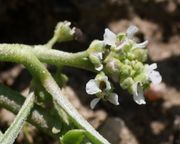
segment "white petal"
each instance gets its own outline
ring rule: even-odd
[[[149,66],[151,70],[152,69],[153,70],[157,68],[157,64],[155,63],[154,63]]]
[[[135,33],[138,32],[139,29],[137,27],[133,25],[129,26],[129,27],[126,32],[127,33],[127,37],[130,39],[132,39]]]
[[[119,105],[118,99],[118,95],[116,93],[112,93],[108,96],[107,100],[113,104],[115,105]]]
[[[145,65],[145,71],[148,76],[153,72],[153,70],[157,68],[157,64],[155,63],[154,63],[150,65]]]
[[[139,84],[135,83],[132,85],[132,90],[134,95],[138,95],[137,89],[137,85]]]
[[[106,90],[110,90],[111,89],[111,85],[109,81],[107,76],[104,76],[102,80],[105,82],[106,86]]]
[[[101,89],[100,91],[99,86],[94,79],[92,79],[88,81],[86,85],[86,92],[91,95],[101,92]]]
[[[102,64],[98,67],[96,67],[94,68],[98,71],[101,71],[103,69],[103,65]]]
[[[146,104],[143,94],[143,91],[140,85],[137,84],[137,93],[135,93],[133,94],[133,98],[136,103],[140,105],[142,104]]]
[[[159,72],[157,71],[153,71],[149,76],[149,77],[153,84],[159,84],[162,80],[162,78]]]
[[[139,96],[133,95],[133,98],[136,103],[140,105],[142,104],[146,104],[145,99],[144,101],[144,96],[142,95],[137,95]]]
[[[104,43],[111,46],[115,46],[116,40],[116,34],[115,34],[107,28],[105,30],[104,37],[103,35],[104,39]]]
[[[147,40],[141,43],[136,44],[135,47],[140,48],[144,48],[148,45],[148,41]]]
[[[91,110],[92,109],[94,109],[96,105],[100,100],[100,98],[94,98],[90,103]]]

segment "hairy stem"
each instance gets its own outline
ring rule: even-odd
[[[22,128],[32,108],[34,103],[35,97],[33,92],[31,92],[27,97],[24,103],[21,108],[12,124],[10,126],[3,135],[0,141],[0,143],[5,144],[13,144],[15,140]]]
[[[55,102],[56,100],[57,104],[65,110],[71,119],[74,124],[78,127],[86,130],[87,131],[86,136],[95,144],[109,144],[109,142],[98,133],[77,111],[68,100],[67,98],[63,96],[60,89],[53,78],[52,77],[45,67],[36,57],[32,51],[25,48],[24,49],[22,45],[20,46],[17,45],[13,46],[13,45],[8,47],[4,46],[4,48],[0,47],[0,60],[3,61],[8,61],[20,63],[24,65],[30,72],[33,76],[39,80],[45,88],[52,96]]]
[[[87,51],[85,51],[74,53],[65,52],[52,49],[48,49],[45,45],[40,45],[34,46],[15,44],[0,44],[0,53],[3,52],[3,53],[8,51],[10,52],[13,48],[16,49],[21,49],[25,50],[26,49],[27,51],[31,51],[40,61],[45,63],[54,65],[59,66],[63,66],[61,65],[74,67],[76,68],[79,68],[87,70],[94,71],[94,68],[90,61],[88,59],[88,55]]]

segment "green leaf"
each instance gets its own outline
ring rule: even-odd
[[[80,129],[73,129],[75,130],[71,130],[66,133],[61,139],[61,143],[64,144],[79,144],[83,141],[85,134],[84,136],[85,131]]]
[[[11,125],[6,131],[0,140],[0,144],[13,144],[15,140],[22,128],[29,114],[31,109],[33,106],[35,98],[34,99],[34,94],[33,92],[29,94],[24,103],[22,107],[17,115],[15,119]]]

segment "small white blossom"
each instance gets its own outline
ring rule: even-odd
[[[145,65],[145,72],[150,81],[154,84],[159,84],[162,80],[162,78],[159,72],[155,70],[157,68],[157,64],[155,63],[154,63],[150,65]]]
[[[132,87],[133,91],[133,98],[136,103],[140,105],[142,104],[146,104],[145,99],[143,93],[142,87],[137,83],[135,83],[135,85],[134,83]]]
[[[136,26],[133,25],[129,26],[129,27],[126,32],[126,37],[122,42],[121,44],[117,45],[117,35],[111,31],[107,28],[105,30],[104,36],[104,40],[103,40],[105,44],[105,45],[109,45],[113,47],[117,50],[120,50],[121,49],[131,41],[135,41],[133,39],[133,38],[135,34],[136,33],[137,33],[139,29]],[[148,42],[147,40],[145,41],[140,43],[136,43],[134,42],[134,47],[137,48],[145,48],[147,46]]]
[[[90,107],[93,109],[100,100],[100,99],[104,99],[109,101],[110,102],[115,105],[118,105],[119,104],[118,99],[118,95],[115,93],[110,92],[111,88],[111,85],[109,81],[108,82],[108,77],[104,75],[100,75],[98,78],[98,76],[94,79],[89,80],[87,84],[86,85],[86,92],[91,95],[95,94],[98,95],[99,93],[99,97],[93,99],[90,104]]]
[[[162,78],[159,72],[155,70],[157,68],[157,64],[155,63],[154,63],[150,65],[145,65],[145,73],[149,80],[154,84],[159,84],[161,82]],[[143,95],[143,89],[140,82],[137,82],[133,84],[132,88],[133,94],[133,98],[136,103],[141,105],[142,104],[146,104],[145,99]]]
[[[127,36],[128,39],[133,40],[133,38],[136,32],[137,33],[139,30],[136,26],[132,25],[130,26],[129,27],[126,32]],[[144,48],[148,45],[148,41],[146,39],[146,41],[139,43],[135,43],[135,47],[138,48]]]

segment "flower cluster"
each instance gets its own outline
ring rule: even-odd
[[[100,72],[95,79],[89,81],[86,86],[86,92],[89,94],[94,94],[98,97],[91,102],[91,107],[94,108],[94,107],[100,99],[107,100],[114,104],[118,105],[118,95],[112,92],[112,85],[105,74],[111,77],[115,82],[119,82],[121,87],[126,90],[133,95],[134,101],[138,104],[146,104],[143,94],[144,90],[149,87],[150,83],[156,84],[160,83],[162,79],[160,73],[154,69],[158,68],[156,63],[150,65],[146,64],[142,64],[147,60],[147,51],[145,48],[149,41],[145,41],[140,43],[136,43],[134,39],[134,35],[138,30],[138,28],[134,26],[130,26],[125,33],[120,33],[116,35],[108,29],[105,29],[104,37],[104,41],[97,40],[93,41],[90,46],[88,50],[89,55],[89,59],[92,63],[97,71]]]

